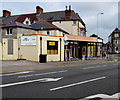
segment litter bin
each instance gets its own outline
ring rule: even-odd
[[[46,63],[46,56],[48,55],[44,54],[40,54],[39,58],[39,62],[42,63]]]

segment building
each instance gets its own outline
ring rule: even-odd
[[[80,59],[84,58],[101,56],[101,41],[98,42],[98,39],[95,37],[86,37],[86,28],[85,24],[79,15],[73,10],[71,10],[71,6],[69,6],[69,9],[66,5],[66,9],[62,11],[48,12],[44,12],[43,8],[42,8],[38,6],[36,8],[36,12],[31,14],[13,15],[11,15],[11,11],[3,10],[3,15],[0,19],[1,20],[0,25],[2,32],[1,31],[2,38],[1,43],[2,41],[2,60],[25,59],[34,61],[38,61],[42,62],[42,58],[43,59],[47,61],[58,61],[69,60],[75,58]],[[98,48],[100,49],[95,49]]]
[[[2,60],[2,38],[1,34],[0,35],[0,60]],[[1,33],[2,33],[2,30],[0,28],[0,33]]]
[[[120,53],[120,30],[117,28],[115,28],[113,32],[109,35],[109,53]]]

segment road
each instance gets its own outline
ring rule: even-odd
[[[2,83],[0,86],[2,89],[2,98],[73,98],[76,100],[83,100],[83,98],[86,98],[90,96],[96,95],[100,96],[101,95],[107,95],[109,98],[111,95],[118,94],[120,91],[120,90],[118,87],[118,81],[120,78],[120,77],[118,74],[119,69],[120,67],[118,66],[120,63],[116,62],[112,62],[114,63],[108,63],[85,65],[68,67],[54,68],[42,70],[36,70],[20,72],[8,73],[1,74],[0,77],[2,77]]]

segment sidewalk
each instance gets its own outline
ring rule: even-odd
[[[53,62],[41,63],[29,61],[24,60],[12,61],[2,61],[2,69],[1,67],[2,71],[0,73],[15,72],[26,71],[31,70],[46,69],[54,68],[65,67],[75,66],[94,64],[101,63],[105,63],[116,62],[114,61],[109,61],[105,59],[92,59],[90,60],[82,60],[74,61],[70,61],[64,62],[66,61],[62,62]]]

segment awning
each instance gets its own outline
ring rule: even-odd
[[[68,41],[70,40],[71,41],[79,41],[92,42],[97,42],[97,38],[95,37],[89,37],[83,36],[71,35],[65,34],[64,39]]]

